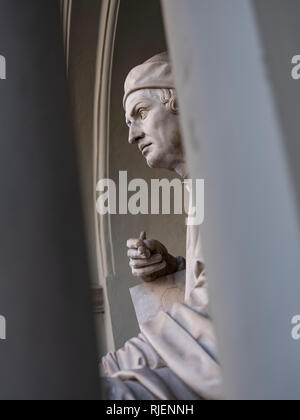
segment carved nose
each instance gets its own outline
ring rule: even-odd
[[[129,142],[131,145],[136,143],[140,140],[144,138],[145,134],[140,129],[136,128],[132,128],[130,129],[129,138]]]

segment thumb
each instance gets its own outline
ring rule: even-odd
[[[151,257],[151,253],[147,248],[145,245],[145,241],[147,236],[145,231],[142,231],[139,238],[144,244],[144,246],[139,247],[138,251],[139,251],[141,255],[147,258],[149,258]]]
[[[139,238],[141,241],[145,241],[147,237],[146,232],[144,231],[142,232],[141,233]]]

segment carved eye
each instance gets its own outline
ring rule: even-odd
[[[148,111],[144,109],[140,109],[139,112],[140,118],[143,120],[147,118],[148,112]]]

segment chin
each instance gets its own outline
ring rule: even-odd
[[[152,169],[166,169],[166,166],[164,161],[164,157],[160,154],[156,154],[152,151],[147,155],[146,159],[148,166]]]
[[[152,169],[157,169],[157,165],[156,167],[155,164],[151,161],[147,160],[148,167],[150,167]]]
[[[154,159],[149,156],[146,160],[147,160],[147,162],[148,166],[152,169],[160,169],[162,168],[158,160],[156,159]]]

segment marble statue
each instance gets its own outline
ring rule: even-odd
[[[102,374],[106,377],[105,384],[110,399],[121,400],[209,400],[222,399],[222,388],[221,371],[217,356],[216,343],[211,320],[209,316],[209,304],[205,271],[201,247],[199,226],[188,226],[187,239],[187,258],[172,256],[163,244],[156,240],[147,239],[146,232],[142,232],[139,238],[129,239],[127,245],[132,275],[141,279],[145,282],[131,291],[141,331],[139,336],[128,341],[122,349],[103,358],[102,363]],[[167,53],[162,53],[133,69],[129,74],[125,83],[124,108],[126,112],[126,121],[129,128],[129,143],[138,147],[150,168],[161,168],[173,171],[180,175],[183,180],[188,178],[188,171],[181,134],[177,99],[170,61]]]

